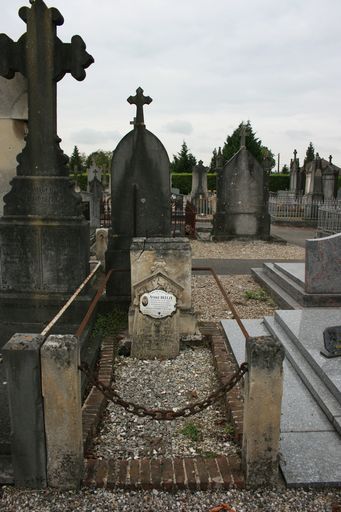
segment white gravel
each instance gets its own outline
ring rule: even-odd
[[[253,241],[240,241],[234,240],[223,242],[204,242],[196,240],[191,240],[192,254],[192,258],[215,258],[238,259],[300,259],[304,260],[305,254],[305,249],[296,245],[261,241],[257,240]]]

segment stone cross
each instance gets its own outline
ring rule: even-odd
[[[143,92],[144,92],[142,88],[140,87],[136,90],[136,94],[135,96],[131,96],[127,98],[128,103],[133,104],[135,104],[137,108],[136,115],[133,122],[130,123],[135,125],[136,126],[145,126],[144,121],[143,105],[152,103],[152,98],[148,96],[144,96]]]
[[[86,46],[80,36],[73,36],[70,43],[64,43],[56,36],[56,27],[63,24],[64,20],[57,8],[48,8],[43,0],[30,0],[31,7],[22,7],[19,11],[19,16],[27,25],[27,30],[16,43],[5,34],[0,34],[0,75],[8,79],[13,78],[15,72],[20,72],[27,78],[28,86],[28,128],[27,143],[19,159],[18,174],[26,176],[50,176],[67,175],[68,171],[65,165],[67,160],[59,146],[60,140],[57,135],[56,96],[56,83],[63,78],[66,73],[71,73],[76,80],[83,80],[85,76],[85,69],[95,60],[85,50]]]
[[[293,153],[294,153],[294,163],[296,160],[297,152],[296,148]]]
[[[240,147],[242,148],[246,147],[246,137],[248,133],[248,127],[243,122],[240,127]]]
[[[332,155],[329,155],[329,162],[331,165],[332,161],[332,157],[333,159]]]

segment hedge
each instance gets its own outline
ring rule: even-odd
[[[172,187],[179,189],[181,194],[188,194],[191,192],[192,180],[192,173],[172,173]],[[269,178],[269,190],[273,192],[280,190],[288,190],[290,186],[290,174],[277,174],[271,174]],[[208,173],[208,190],[216,190],[216,173]]]

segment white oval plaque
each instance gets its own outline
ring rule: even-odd
[[[162,290],[157,289],[150,292],[143,294],[140,298],[140,312],[153,318],[164,318],[170,315],[176,311],[176,297],[172,293],[166,292]]]

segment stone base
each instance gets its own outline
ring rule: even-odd
[[[134,318],[132,342],[131,352],[131,356],[140,359],[152,359],[156,358],[160,360],[174,358],[179,355],[180,347],[180,339],[178,325],[179,315],[178,311],[170,317],[159,319],[160,320],[147,317],[136,311]]]
[[[116,303],[129,304],[131,297],[130,255],[130,248],[132,240],[132,237],[113,236],[110,229],[108,235],[108,247],[105,256],[105,264],[106,272],[113,268],[113,272],[107,284],[106,291],[106,295]]]
[[[240,212],[232,213],[217,213],[214,215],[212,236],[215,241],[225,241],[233,239],[251,239],[270,240],[270,218],[269,214],[256,213],[246,213]]]
[[[73,293],[89,273],[89,227],[87,222],[81,217],[54,219],[14,217],[7,217],[0,218],[0,289],[1,293],[14,292],[39,294],[50,293]]]

